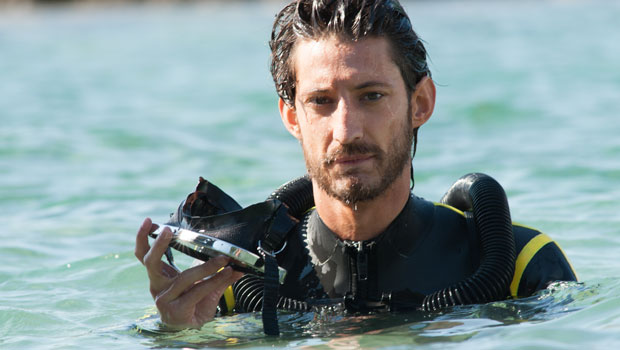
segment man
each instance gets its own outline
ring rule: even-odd
[[[312,186],[316,209],[308,212],[289,239],[289,246],[277,259],[290,272],[280,291],[285,297],[305,301],[315,298],[347,298],[359,307],[381,304],[385,297],[404,291],[414,296],[433,293],[470,276],[482,264],[477,231],[469,228],[466,215],[456,209],[427,202],[410,194],[412,145],[415,153],[417,131],[432,115],[435,102],[435,88],[427,64],[424,46],[413,30],[408,17],[396,0],[344,1],[298,0],[286,6],[276,18],[270,44],[272,52],[272,73],[279,96],[279,111],[285,127],[301,144]],[[179,327],[198,327],[213,318],[222,294],[233,283],[241,278],[241,274],[226,266],[229,260],[222,257],[211,259],[204,264],[180,272],[160,260],[173,237],[167,229],[149,247],[148,234],[156,228],[147,218],[136,235],[136,257],[145,264],[150,282],[150,290],[164,323]],[[517,296],[528,295],[556,280],[576,280],[575,275],[559,247],[537,231],[515,226],[514,233],[518,257],[510,294]]]

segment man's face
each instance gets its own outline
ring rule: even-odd
[[[297,119],[296,134],[302,145],[307,168],[311,177],[328,195],[348,204],[370,200],[382,193],[400,176],[408,176],[413,129],[411,103],[400,72],[390,55],[388,42],[381,38],[367,38],[356,42],[344,41],[334,37],[327,37],[319,40],[304,40],[297,43],[292,58],[296,76],[295,114]]]

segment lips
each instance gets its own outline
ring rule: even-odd
[[[375,158],[382,160],[382,150],[377,146],[369,143],[365,143],[357,142],[359,143],[344,144],[328,153],[326,155],[322,160],[323,166],[329,166],[337,164],[345,166],[348,165],[356,165]]]
[[[357,155],[343,156],[337,157],[333,159],[332,164],[352,165],[355,164],[360,163],[364,161],[369,160],[374,157],[372,156],[374,155],[363,154],[361,155]]]

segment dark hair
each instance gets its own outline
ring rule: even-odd
[[[270,68],[278,95],[289,105],[294,107],[295,90],[295,74],[291,60],[291,54],[297,41],[301,38],[312,38],[316,39],[332,34],[355,41],[367,37],[384,37],[390,43],[392,58],[399,68],[409,94],[414,91],[417,83],[425,76],[431,76],[426,59],[427,54],[422,42],[413,29],[410,20],[398,0],[295,0],[284,8],[276,17],[273,28],[270,42],[271,56]]]

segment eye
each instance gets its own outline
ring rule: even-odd
[[[332,101],[329,97],[323,96],[314,96],[309,99],[308,102],[315,105],[325,105],[331,103]]]
[[[384,97],[384,94],[377,92],[368,92],[370,93],[365,93],[362,98],[366,101],[376,101]]]

